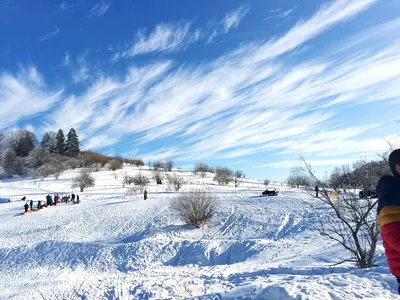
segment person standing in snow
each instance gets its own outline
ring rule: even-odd
[[[30,200],[30,210],[33,211],[33,200]]]
[[[26,202],[24,206],[25,212],[26,213],[27,213],[29,208],[29,206]]]
[[[71,202],[74,203],[75,199],[75,194],[71,194]]]
[[[392,152],[389,157],[389,164],[393,176],[387,175],[381,177],[376,188],[378,199],[377,218],[380,231],[390,272],[396,277],[398,285],[398,291],[400,295],[400,148]]]
[[[317,185],[316,184],[315,189],[316,197],[318,197],[318,195],[319,189]]]
[[[76,195],[77,202],[79,205],[80,202],[79,195]]]
[[[144,193],[144,200],[147,200],[147,190],[145,190]]]
[[[41,200],[39,200],[37,206],[38,210],[42,209],[41,208]]]

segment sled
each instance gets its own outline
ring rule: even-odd
[[[28,210],[27,212],[22,212],[21,215],[25,215],[30,213],[31,211]]]

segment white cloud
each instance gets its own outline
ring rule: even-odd
[[[22,121],[37,115],[37,114],[46,112],[50,108],[56,103],[61,100],[62,95],[62,91],[52,92],[48,92],[43,79],[35,67],[32,66],[27,68],[21,67],[18,73],[15,75],[8,73],[2,73],[0,77],[0,101],[1,105],[0,116],[0,129],[4,129],[15,125],[17,121]]]
[[[104,15],[110,8],[112,3],[111,0],[109,1],[102,1],[94,6],[89,10],[88,15],[90,17],[98,17]]]
[[[242,19],[245,17],[249,10],[249,7],[242,6],[226,14],[222,22],[224,29],[225,33],[227,33],[233,28],[237,28]]]
[[[55,30],[38,38],[37,40],[40,42],[42,42],[48,39],[53,38],[60,32],[60,28],[56,28]]]
[[[226,34],[232,29],[238,27],[240,22],[246,15],[250,8],[245,6],[241,6],[236,9],[226,14],[222,20],[216,21],[211,21],[204,27],[195,28],[191,22],[182,21],[178,22],[163,23],[158,25],[150,32],[145,29],[138,30],[132,44],[126,49],[122,50],[118,50],[111,56],[111,61],[114,62],[124,57],[131,57],[144,54],[162,52],[172,52],[184,49],[191,44],[199,41],[203,41],[209,43],[218,36]]]

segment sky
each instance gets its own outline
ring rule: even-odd
[[[333,168],[365,158],[370,159],[388,149],[388,142],[396,143],[400,125],[397,121],[400,117],[400,0],[339,0],[333,1],[311,0],[200,1],[130,0],[79,1],[67,0],[0,0],[0,131],[6,132],[16,129],[30,129],[40,138],[48,131],[76,129],[84,149],[148,161],[174,159],[176,165],[189,170],[197,161],[243,170],[247,177],[276,180],[285,180],[291,167],[299,166],[302,155],[320,175]]]

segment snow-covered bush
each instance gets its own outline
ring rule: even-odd
[[[143,194],[144,190],[144,187],[138,186],[133,186],[129,188],[128,189],[126,193],[126,196],[132,196],[136,195]]]
[[[214,173],[215,171],[214,169],[207,164],[206,163],[198,162],[195,165],[193,173],[196,175],[199,174],[203,178],[205,178],[207,174],[207,172]]]
[[[72,185],[73,188],[75,188],[79,187],[81,192],[83,192],[85,188],[91,187],[95,186],[95,179],[89,171],[81,171],[80,175],[74,178]]]
[[[5,172],[7,177],[8,176],[19,175],[23,175],[24,173],[25,167],[24,169],[22,158],[17,156],[14,150],[10,149],[7,149],[1,152],[1,165]]]
[[[110,160],[107,164],[107,168],[113,171],[117,170],[118,169],[122,169],[123,167],[123,160],[117,159],[114,159]]]
[[[154,170],[158,171],[159,170],[164,170],[165,168],[165,164],[163,162],[159,161],[155,161],[153,164],[153,166]]]
[[[174,190],[175,191],[179,191],[181,188],[185,183],[184,179],[180,177],[175,174],[169,175],[171,174],[167,174],[166,177],[167,182],[170,188]]]
[[[90,168],[92,168],[90,169],[94,172],[98,172],[100,171],[102,167],[101,163],[93,163]]]
[[[290,172],[290,174],[286,181],[288,185],[292,187],[299,186],[305,186],[307,187],[311,185],[312,180],[309,175],[300,168],[292,168]]]
[[[217,202],[216,198],[214,194],[209,192],[198,190],[193,191],[185,192],[179,195],[177,199],[171,203],[171,209],[183,219],[185,223],[189,225],[200,226],[204,225],[209,218],[213,216],[216,210],[217,206]]]
[[[40,147],[35,147],[29,154],[25,159],[25,163],[28,167],[36,169],[37,168],[47,163],[49,163],[51,158],[48,152],[44,149]]]

